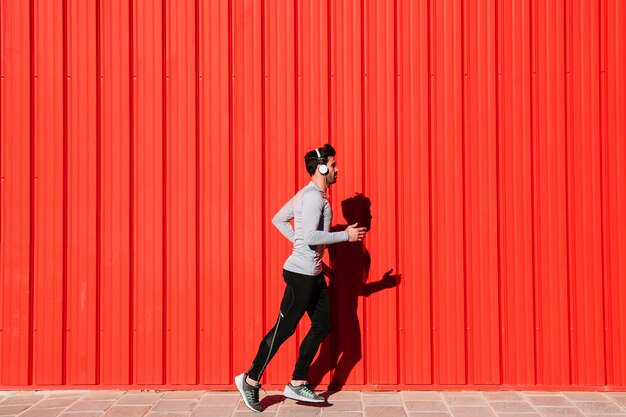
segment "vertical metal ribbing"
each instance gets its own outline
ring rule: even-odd
[[[168,237],[167,230],[167,175],[168,173],[167,164],[167,86],[169,77],[167,73],[167,0],[162,0],[161,5],[162,32],[161,37],[162,43],[161,47],[162,59],[162,119],[162,189],[162,234],[163,238],[162,243],[162,274],[163,278],[162,287],[163,291],[162,298],[163,308],[162,317],[163,321],[162,325],[163,330],[162,341],[163,350],[162,367],[162,383],[167,385],[169,376],[167,367],[168,359],[167,357],[168,353],[167,345],[168,339],[168,319],[167,286],[168,282],[167,241]]]
[[[67,334],[70,329],[68,329],[68,309],[67,302],[68,298],[67,294],[68,288],[67,264],[68,242],[67,232],[68,222],[67,214],[68,208],[68,172],[68,93],[68,44],[69,40],[68,31],[68,0],[63,0],[62,14],[63,28],[63,244],[62,273],[63,284],[62,299],[63,311],[62,342],[62,385],[67,384]]]
[[[466,1],[461,0],[461,32],[461,38],[460,42],[461,46],[461,146],[461,167],[462,209],[462,243],[463,249],[462,251],[463,279],[464,320],[463,324],[465,369],[465,384],[469,383],[469,340],[468,317],[469,312],[468,303],[468,290],[467,251],[467,224],[466,183],[466,108],[465,104],[467,71],[465,57],[465,31],[467,26],[465,23],[466,5]]]
[[[196,260],[195,271],[196,293],[196,330],[196,384],[201,384],[201,371],[203,363],[201,353],[201,297],[203,287],[200,275],[201,268],[200,261],[201,250],[200,243],[201,236],[200,229],[200,218],[201,214],[200,207],[200,84],[202,80],[200,73],[200,65],[199,61],[200,53],[200,13],[199,0],[194,1],[195,48],[194,52],[195,56],[195,127],[196,131],[195,144],[195,186],[195,215],[196,219],[195,228],[195,240]]]
[[[569,352],[569,384],[571,385],[573,381],[574,365],[573,353],[575,348],[572,342],[573,337],[572,330],[573,323],[572,278],[571,274],[570,233],[570,206],[569,199],[570,189],[569,166],[569,122],[570,118],[569,113],[568,91],[570,72],[569,73],[568,32],[570,25],[568,19],[568,15],[569,9],[568,4],[568,0],[564,0],[564,71],[565,75],[564,80],[564,103],[565,107],[564,111],[565,131],[565,163],[566,201],[565,205],[566,209],[566,237],[567,259],[567,290],[568,312],[568,330]]]
[[[608,333],[608,312],[610,311],[607,307],[607,275],[605,269],[605,209],[606,205],[605,198],[605,181],[604,168],[606,164],[604,151],[603,130],[603,115],[604,79],[603,62],[604,56],[603,52],[606,35],[603,36],[603,30],[606,26],[602,11],[606,10],[606,0],[601,0],[598,5],[599,13],[599,21],[598,25],[599,37],[599,58],[598,67],[599,89],[599,151],[600,159],[599,163],[600,173],[600,213],[601,219],[600,226],[601,259],[600,257],[602,284],[602,317],[603,319],[602,328],[604,347],[604,385],[610,383],[609,376],[609,355],[610,353]]]
[[[500,358],[500,384],[502,384],[504,379],[504,374],[503,333],[502,329],[503,325],[503,296],[501,250],[501,206],[500,202],[501,198],[500,169],[500,75],[499,59],[501,46],[499,29],[500,19],[500,14],[499,0],[495,0],[495,39],[496,43],[495,48],[495,84],[496,98],[495,102],[496,110],[496,127],[495,131],[496,139],[496,166],[497,220],[497,259],[498,281],[498,307],[499,317],[498,326]]]
[[[103,77],[101,68],[102,60],[101,56],[102,50],[102,36],[101,9],[102,5],[101,0],[96,0],[95,8],[96,32],[96,66],[95,76],[96,98],[96,217],[95,215],[96,226],[96,293],[95,297],[96,303],[96,314],[95,357],[96,361],[95,368],[95,381],[96,385],[100,385],[101,361],[101,294],[101,238],[102,198],[101,175],[102,165],[101,161],[102,157],[102,107],[101,103],[102,95],[101,93]]]
[[[432,136],[432,89],[433,79],[432,46],[432,1],[428,0],[427,7],[427,26],[427,50],[428,83],[428,157],[429,191],[429,258],[430,284],[430,320],[431,364],[431,383],[437,382],[436,371],[434,365],[435,356],[434,319],[434,288],[433,257],[433,183],[433,179]]]
[[[266,182],[266,177],[265,173],[267,152],[266,151],[266,55],[266,26],[265,22],[266,16],[266,4],[265,0],[261,0],[260,21],[261,34],[260,38],[261,46],[261,72],[260,76],[261,82],[261,176],[261,241],[262,243],[261,254],[262,296],[263,304],[261,309],[262,319],[262,329],[264,334],[267,323],[266,309],[264,304],[267,297],[267,263],[266,259],[267,255],[267,238],[266,217],[267,213]]]
[[[229,321],[231,354],[229,359],[230,379],[232,379],[234,371],[234,353],[232,348],[234,344],[233,325],[234,327],[234,310],[233,306],[234,300],[234,275],[233,271],[234,257],[233,231],[234,217],[233,175],[229,175],[229,207],[228,211],[229,215],[228,223],[229,233],[229,313]],[[233,151],[233,90],[234,86],[233,59],[233,2],[237,0],[228,0],[228,64],[229,90],[228,94],[229,120],[229,168],[232,169],[234,158]]]
[[[134,319],[135,309],[134,289],[135,285],[135,275],[134,271],[135,249],[134,241],[135,237],[134,231],[135,225],[134,204],[135,200],[134,196],[135,190],[134,184],[135,170],[135,166],[134,162],[135,156],[134,148],[135,138],[134,132],[135,126],[135,121],[134,102],[135,98],[134,85],[135,76],[134,53],[134,8],[135,0],[129,0],[129,7],[129,84],[129,220],[129,284],[129,298],[130,302],[129,311],[129,385],[134,384],[135,378],[134,366],[135,350],[135,323]]]
[[[34,264],[35,256],[34,249],[34,200],[35,192],[34,188],[35,184],[35,115],[35,74],[34,59],[35,53],[34,0],[29,0],[29,33],[30,83],[29,87],[30,103],[30,167],[29,196],[29,303],[29,356],[28,382],[31,386],[34,381],[34,339],[34,293],[35,289]],[[2,161],[1,153],[0,155],[0,161]]]

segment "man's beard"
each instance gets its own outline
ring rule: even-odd
[[[336,183],[337,179],[337,176],[335,175],[333,176],[327,176],[326,179],[328,185],[330,185]]]

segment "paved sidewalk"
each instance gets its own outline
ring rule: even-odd
[[[311,406],[285,399],[280,392],[272,391],[260,394],[265,411],[261,414],[252,413],[243,405],[237,392],[177,391],[111,391],[0,391],[0,416],[39,417],[179,417],[243,417],[247,416],[304,417],[314,416],[335,417],[537,417],[626,416],[626,393],[568,392],[471,391],[430,391],[368,392],[348,391],[323,394],[328,397],[328,404]]]

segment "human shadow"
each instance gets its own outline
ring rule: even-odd
[[[261,399],[260,402],[261,406],[263,410],[266,410],[267,408],[279,403],[283,402],[285,398],[283,395],[267,395]]]
[[[346,383],[353,369],[362,360],[362,338],[358,312],[359,298],[369,296],[377,292],[400,285],[401,274],[392,274],[393,269],[388,270],[378,281],[368,282],[371,262],[370,253],[362,242],[344,242],[328,246],[330,266],[324,265],[324,274],[328,277],[331,315],[331,334],[322,342],[319,355],[309,370],[309,382],[314,388],[328,372],[333,371],[327,393],[320,394],[327,398],[336,391],[340,391]],[[357,223],[370,231],[372,218],[370,199],[362,194],[358,194],[342,201],[341,206],[344,217],[349,224],[334,225],[331,230],[336,231],[346,230],[347,225]]]

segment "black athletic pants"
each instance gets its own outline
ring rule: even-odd
[[[283,270],[283,277],[287,285],[281,302],[279,316],[274,326],[262,340],[252,366],[247,375],[252,379],[259,381],[267,365],[283,342],[287,340],[295,331],[298,323],[306,311],[311,321],[311,328],[301,344],[298,357],[293,375],[293,380],[306,380],[310,366],[321,343],[330,330],[330,321],[328,288],[322,274],[315,276],[305,275]]]

